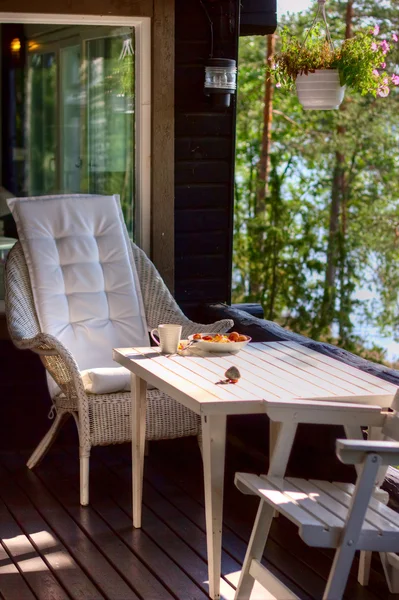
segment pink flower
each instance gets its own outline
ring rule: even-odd
[[[393,74],[391,78],[392,81],[395,86],[399,85],[399,75],[395,74]]]
[[[394,42],[398,42],[399,40],[398,35],[395,33],[392,34],[392,39]]]
[[[276,83],[276,88],[280,88],[281,87],[281,83]]]
[[[379,77],[379,71],[376,69],[375,68],[372,72],[373,75],[377,77]]]
[[[388,79],[388,77],[384,77],[383,82],[384,85],[388,85],[389,84]]]
[[[389,95],[390,91],[388,86],[384,85],[383,85],[379,87],[377,91],[377,95],[380,97],[386,97]]]
[[[386,62],[382,62],[384,63],[381,63],[380,67],[383,69],[387,68],[386,67]]]
[[[378,24],[377,23],[371,31],[372,35],[377,36],[379,34],[380,28]]]
[[[386,40],[382,40],[382,43],[381,41],[380,46],[384,55],[387,54],[390,49],[390,47]]]
[[[378,47],[376,43],[374,41],[371,45],[371,49],[374,51],[377,51],[378,49]]]

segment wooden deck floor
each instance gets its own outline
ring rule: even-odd
[[[4,600],[100,600],[205,600],[207,596],[207,571],[201,459],[194,439],[152,443],[145,467],[143,530],[133,530],[131,525],[130,446],[93,449],[91,464],[91,507],[81,508],[78,501],[78,451],[55,446],[34,473],[25,468],[26,453],[1,453],[0,459],[0,597]],[[265,553],[266,564],[303,600],[321,599],[332,558],[331,553],[308,548],[297,535],[295,528],[282,517],[273,523],[272,536]],[[222,590],[224,599],[232,599],[257,505],[255,498],[242,496],[232,485],[233,471],[248,468],[241,454],[232,448],[228,450],[222,573],[223,577]],[[353,570],[345,597],[349,600],[392,600],[399,597],[388,593],[377,556],[374,561],[371,581],[368,588],[359,587]]]

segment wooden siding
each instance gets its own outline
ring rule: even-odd
[[[151,257],[170,291],[174,293],[174,224],[172,216],[174,211],[174,80],[174,50],[175,0],[156,0],[154,4],[153,35],[153,74],[152,89],[157,91],[153,96],[153,123],[152,172],[151,249]]]
[[[152,16],[153,12],[153,0],[83,0],[62,0],[56,3],[49,0],[0,0],[0,12],[14,12],[62,14],[85,14],[102,15],[107,14],[117,16]]]
[[[210,29],[206,14],[197,0],[176,0],[175,43],[175,289],[176,299],[185,312],[194,316],[196,307],[201,303],[218,301],[229,302],[231,294],[231,280],[235,138],[235,96],[228,109],[215,109],[203,89],[205,64],[210,52]],[[214,3],[205,2],[214,26],[214,56],[237,59],[238,49],[238,24],[239,0]]]
[[[277,26],[277,0],[241,0],[240,31],[240,35],[264,35],[274,33]]]

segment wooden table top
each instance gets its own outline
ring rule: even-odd
[[[114,360],[199,414],[243,414],[267,412],[267,406],[291,404],[293,400],[301,404],[301,400],[335,403],[339,410],[339,403],[366,405],[382,408],[390,408],[398,388],[392,384],[294,342],[273,342],[269,343],[250,343],[237,354],[199,354],[193,352],[190,356],[163,356],[157,347],[114,349]],[[217,381],[224,379],[224,372],[231,366],[237,367],[242,375],[237,384],[215,385]],[[363,406],[358,406],[360,413]]]

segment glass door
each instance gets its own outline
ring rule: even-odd
[[[31,195],[52,194],[58,189],[57,139],[57,61],[55,52],[33,53],[29,58],[28,64],[27,95],[27,125],[28,147],[28,190]]]
[[[27,86],[28,107],[27,112],[29,158],[27,178],[29,195],[42,195],[52,193],[66,193],[119,194],[124,215],[129,234],[134,237],[135,189],[135,111],[134,28],[86,27],[64,28],[62,39],[41,40],[40,47],[41,52],[30,52]]]
[[[105,37],[86,40],[84,44],[84,66],[87,100],[85,121],[83,126],[84,134],[83,173],[85,190],[95,193],[120,195],[123,212],[129,232],[133,233],[134,199],[134,57],[133,53],[134,43],[131,30]]]
[[[81,150],[81,134],[82,108],[85,104],[81,81],[81,44],[76,44],[61,49],[60,54],[60,146],[61,152],[60,157],[61,187],[64,192],[73,192],[77,193],[81,191],[81,169],[82,165]]]

